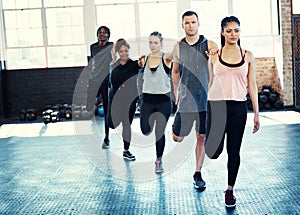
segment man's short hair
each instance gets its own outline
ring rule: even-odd
[[[182,16],[182,23],[183,21],[185,16],[190,16],[195,15],[198,21],[198,16],[196,12],[192,11],[186,11]]]
[[[97,31],[97,37],[101,29],[104,29],[105,31],[108,35],[108,40],[110,37],[110,29],[106,26],[100,26]]]

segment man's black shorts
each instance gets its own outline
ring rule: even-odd
[[[196,122],[195,129],[198,134],[205,134],[206,132],[206,111],[201,111],[203,112],[177,112],[175,116],[174,122],[172,127],[173,131],[173,132],[176,136],[183,137],[189,135],[193,126],[194,122]]]

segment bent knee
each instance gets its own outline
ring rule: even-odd
[[[109,128],[113,129],[117,128],[116,127],[112,121],[110,120],[108,120],[108,123],[107,123],[109,127]]]
[[[176,142],[180,142],[185,138],[183,137],[178,136],[174,134],[173,134],[173,140]]]
[[[149,136],[151,132],[146,132],[142,131],[142,134],[146,136]]]
[[[205,140],[205,136],[207,135],[204,134],[197,134],[197,144],[204,144]]]
[[[146,136],[150,135],[151,131],[152,132],[151,128],[149,129],[141,128],[141,130],[142,134]]]
[[[206,154],[208,158],[213,159],[217,159],[220,155],[221,154],[216,152],[214,153],[207,152],[207,150],[205,150],[205,154]]]

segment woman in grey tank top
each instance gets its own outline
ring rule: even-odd
[[[161,33],[155,31],[149,35],[149,46],[151,53],[146,58],[144,65],[144,69],[141,71],[139,84],[142,88],[140,93],[141,95],[140,126],[143,134],[148,135],[152,132],[155,122],[155,133],[156,151],[155,172],[160,173],[164,171],[162,165],[162,158],[165,145],[165,130],[167,123],[172,111],[171,90],[171,81],[170,77],[172,56],[171,54],[162,53],[162,43],[163,39]]]

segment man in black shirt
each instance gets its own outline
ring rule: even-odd
[[[109,66],[112,59],[111,50],[113,46],[113,42],[109,42],[110,34],[110,29],[105,26],[100,26],[97,31],[97,37],[98,41],[90,45],[91,59],[92,67],[90,75],[88,90],[87,101],[87,111],[93,111],[95,107],[95,102],[96,98],[102,97],[104,113],[105,125],[105,137],[102,146],[103,149],[109,148],[109,127],[107,123],[107,116],[108,96],[108,92],[109,84],[108,86],[109,72]]]

